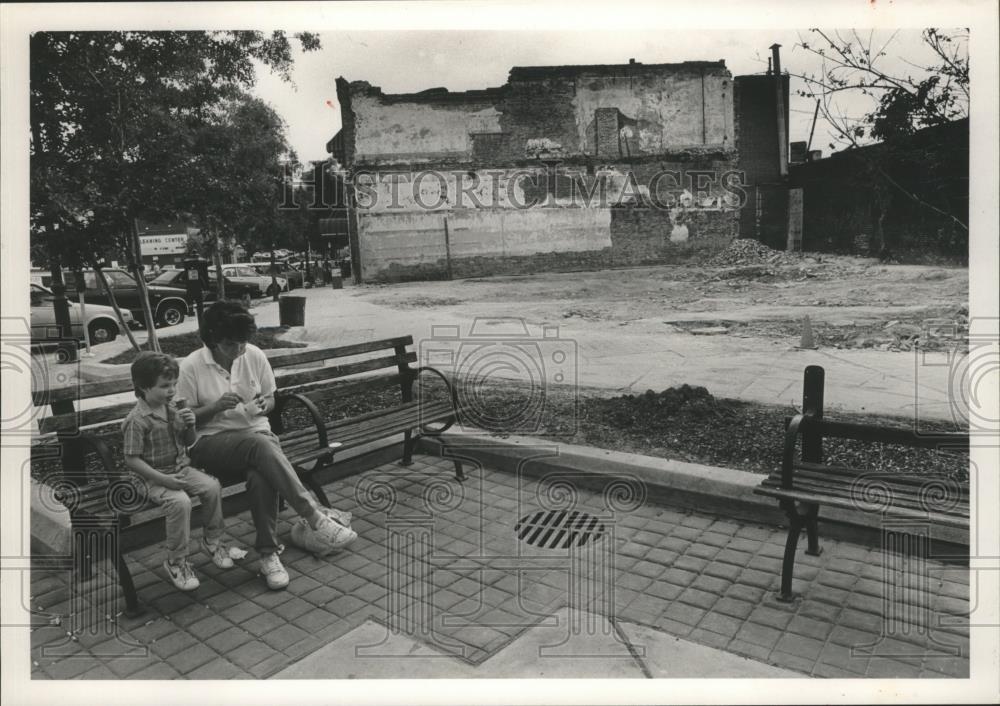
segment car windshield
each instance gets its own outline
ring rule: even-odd
[[[135,280],[128,274],[123,271],[117,270],[112,270],[105,272],[106,276],[110,285],[114,287],[137,287]]]
[[[54,295],[50,290],[38,285],[32,284],[30,290],[30,304],[33,306],[38,306],[46,302],[50,302],[54,299]]]
[[[165,270],[151,281],[150,284],[157,285],[170,285],[182,280],[183,271],[179,270]]]

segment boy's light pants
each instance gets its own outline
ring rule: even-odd
[[[190,497],[197,497],[201,502],[201,513],[205,538],[212,544],[221,538],[224,528],[224,521],[221,504],[221,485],[217,479],[195,468],[185,467],[174,476],[187,483],[187,490],[173,490],[157,485],[147,483],[150,500],[164,508],[166,524],[166,540],[168,560],[172,563],[187,556],[190,537],[191,515],[192,506]]]

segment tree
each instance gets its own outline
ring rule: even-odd
[[[269,105],[245,93],[240,93],[222,102],[220,110],[213,120],[203,125],[193,137],[192,152],[197,157],[189,164],[191,188],[181,195],[181,200],[202,230],[203,254],[215,257],[217,268],[221,270],[219,243],[237,241],[246,242],[250,233],[266,233],[273,222],[281,197],[281,181],[285,163],[297,161],[284,136],[284,123]]]
[[[798,91],[798,95],[816,100],[822,116],[832,129],[834,139],[829,148],[857,148],[874,141],[884,142],[889,153],[896,143],[923,128],[944,125],[969,116],[969,81],[968,32],[929,28],[922,31],[918,57],[897,57],[897,68],[887,65],[898,31],[881,42],[871,32],[864,38],[855,30],[846,32],[812,29],[809,40],[801,38],[797,46],[822,60],[819,73],[792,74],[803,81],[805,87]],[[888,172],[881,160],[865,158],[867,170],[877,177],[881,213],[894,194],[903,196],[914,203],[945,217],[967,234],[969,226],[954,214],[903,185]],[[847,96],[856,102],[859,97],[870,106],[862,116],[853,116],[845,106]]]
[[[284,33],[236,32],[47,32],[33,34],[30,41],[31,181],[32,246],[34,253],[48,259],[57,271],[62,263],[96,266],[102,257],[126,252],[135,266],[136,219],[153,220],[173,217],[184,210],[183,198],[199,186],[190,179],[199,156],[192,148],[201,128],[217,119],[224,105],[255,82],[254,59],[288,79],[292,61],[290,43]],[[305,51],[317,49],[320,41],[312,34],[296,35]],[[147,319],[151,341],[155,345],[153,322]]]

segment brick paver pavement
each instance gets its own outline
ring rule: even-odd
[[[162,546],[150,546],[128,554],[141,599],[149,611],[139,619],[112,616],[105,597],[117,593],[112,579],[101,571],[71,597],[66,574],[37,570],[32,573],[32,608],[64,616],[61,625],[32,628],[32,675],[36,678],[265,678],[370,619],[477,665],[558,609],[570,605],[661,630],[689,640],[818,677],[968,677],[969,638],[962,616],[968,613],[968,570],[931,559],[900,567],[879,548],[825,540],[821,557],[798,556],[794,589],[801,597],[791,605],[775,601],[785,534],[784,530],[648,503],[642,488],[626,478],[607,478],[605,488],[584,489],[566,474],[538,479],[471,467],[469,480],[460,485],[451,478],[451,462],[419,455],[408,469],[391,463],[325,486],[337,505],[354,512],[360,539],[345,552],[322,560],[289,546],[282,557],[292,579],[289,589],[272,593],[255,573],[254,553],[227,572],[215,568],[202,552],[191,555],[203,584],[194,593],[179,593],[161,575]],[[514,530],[519,519],[540,510],[589,512],[605,532],[596,541],[573,549],[542,549],[518,540]],[[253,542],[253,528],[246,512],[229,519],[230,533],[247,546]],[[294,516],[285,510],[282,531]],[[569,631],[593,629],[570,623]],[[927,567],[919,576],[909,569]]]

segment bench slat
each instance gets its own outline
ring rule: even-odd
[[[838,483],[819,478],[808,476],[801,477],[797,474],[793,491],[807,492],[819,495],[827,495],[847,500],[857,505],[865,493],[861,487],[853,490],[849,484]],[[914,492],[911,486],[902,486],[886,483],[892,495],[892,505],[918,510],[923,509],[926,500],[922,502],[919,494]],[[948,510],[930,510],[941,514],[968,515],[969,510],[967,491],[955,501],[955,506]],[[782,491],[780,477],[776,478],[772,476],[764,481],[763,486]]]
[[[379,420],[370,420],[365,424],[358,424],[351,420],[347,424],[337,423],[327,426],[328,438],[341,444],[334,452],[346,450],[365,444],[374,439],[390,436],[414,429],[419,422],[433,422],[442,421],[454,416],[454,411],[449,407],[442,407],[434,409],[427,408],[421,412],[411,409],[409,414],[397,414],[389,415]],[[290,444],[281,445],[293,463],[301,463],[327,454],[331,450],[318,448],[315,437],[297,439]]]
[[[805,473],[829,475],[848,478],[856,478],[863,475],[869,475],[874,478],[885,479],[891,479],[896,484],[917,486],[925,484],[928,480],[939,478],[941,476],[922,476],[914,474],[894,474],[882,473],[874,474],[870,471],[841,466],[827,466],[822,464],[799,461],[794,464],[797,477],[800,472]],[[966,493],[968,485],[955,482],[959,485],[966,485]]]
[[[298,352],[280,354],[269,357],[269,362],[273,368],[289,367],[301,364],[346,357],[388,349],[391,350],[398,346],[404,346],[412,344],[412,336],[406,336],[335,347],[327,347]]]
[[[400,358],[408,363],[416,361],[417,357],[415,352],[409,352],[403,357],[389,356],[336,366],[329,366],[296,373],[289,373],[276,377],[279,389],[334,379],[387,368],[397,368]]]
[[[41,434],[46,434],[63,431],[73,431],[81,428],[114,422],[122,422],[127,414],[135,406],[134,402],[121,403],[110,407],[92,409],[74,413],[49,416],[39,420],[39,430]]]
[[[405,336],[337,347],[330,347],[268,357],[273,369],[304,363],[350,356],[412,344],[412,336]],[[132,383],[130,377],[126,376],[110,380],[86,383],[59,388],[33,390],[32,397],[34,406],[44,406],[59,402],[67,401],[76,402],[83,399],[88,399],[132,391]],[[416,354],[412,353],[412,360],[416,361]]]
[[[854,502],[845,499],[822,494],[811,493],[803,491],[789,490],[759,486],[753,490],[756,494],[808,503],[838,507],[844,509],[861,511]],[[939,524],[964,529],[969,529],[969,520],[967,516],[952,515],[914,510],[910,508],[894,506],[888,514],[893,517],[898,517],[906,519],[930,520]]]
[[[825,419],[818,419],[807,417],[802,421],[802,429],[807,432],[818,431],[822,436],[873,442],[879,442],[934,449],[944,447],[951,449],[968,449],[969,434],[954,432],[943,432],[932,435],[915,433],[912,429],[855,423]]]
[[[347,397],[360,392],[371,392],[394,387],[399,389],[401,377],[397,372],[389,375],[377,375],[346,382],[335,382],[331,384],[320,384],[289,386],[281,388],[279,392],[304,394],[314,402],[319,403],[335,397]]]

